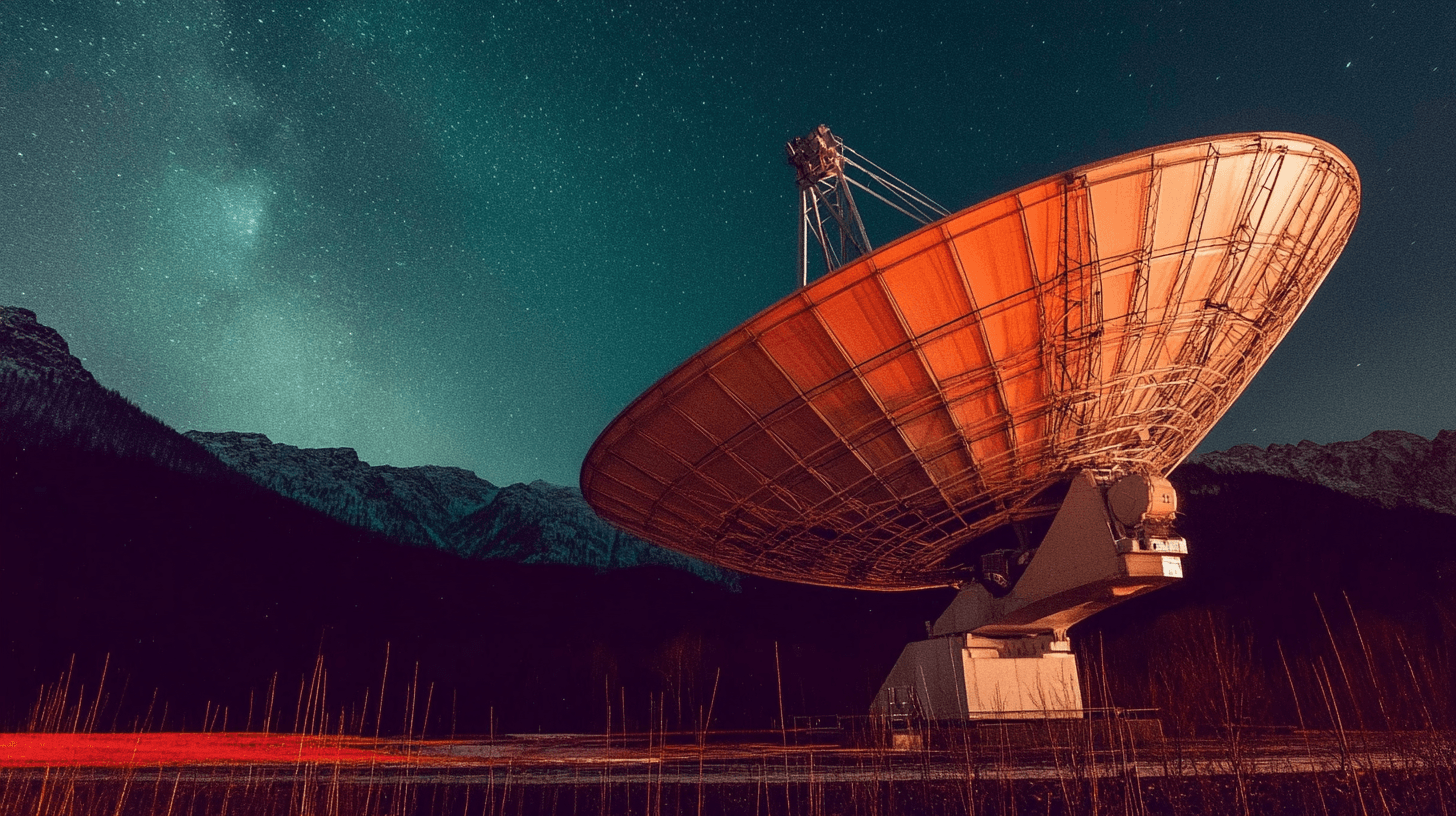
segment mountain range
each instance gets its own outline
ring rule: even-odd
[[[397,467],[368,465],[350,448],[307,449],[273,442],[260,433],[188,431],[185,436],[261,485],[343,521],[405,542],[435,546],[472,559],[502,559],[524,564],[553,563],[587,566],[601,570],[653,565],[673,567],[726,586],[738,586],[738,574],[653,545],[614,529],[596,516],[576,488],[553,485],[542,481],[498,487],[465,469],[439,466]]]
[[[1430,440],[1405,431],[1375,431],[1361,440],[1318,444],[1305,440],[1296,445],[1275,444],[1262,449],[1252,445],[1240,445],[1221,452],[1212,452],[1190,458],[1191,463],[1200,464],[1219,474],[1262,473],[1320,486],[1375,502],[1383,507],[1414,506],[1456,515],[1456,431],[1443,430]]]
[[[33,443],[63,440],[120,454],[139,452],[170,467],[200,473],[230,469],[287,498],[301,502],[346,523],[408,543],[438,547],[464,557],[537,564],[556,563],[606,570],[651,565],[668,566],[725,586],[738,587],[738,574],[623,534],[597,517],[575,488],[537,482],[499,487],[462,468],[370,466],[350,448],[306,449],[275,443],[258,433],[189,431],[181,436],[97,382],[70,350],[64,338],[26,309],[0,306],[0,383],[12,384],[0,406],[0,419],[15,437]]]

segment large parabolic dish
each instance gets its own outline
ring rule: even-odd
[[[1132,472],[1166,475],[1206,435],[1286,334],[1334,263],[1353,229],[1360,203],[1359,177],[1347,157],[1324,141],[1288,133],[1249,133],[1176,143],[1080,167],[955,213],[868,254],[794,292],[701,351],[647,390],[605,429],[588,454],[581,473],[584,497],[605,519],[650,541],[742,572],[811,584],[890,590],[944,586],[965,580],[968,544],[1008,523],[1054,513],[1063,486],[1080,471],[1106,478]]]

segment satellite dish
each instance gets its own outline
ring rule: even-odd
[[[847,262],[765,310],[701,351],[647,390],[605,429],[586,457],[580,482],[587,501],[607,520],[651,542],[746,573],[827,586],[898,590],[961,584],[978,556],[978,539],[1009,524],[1051,516],[1080,474],[1102,485],[1132,473],[1161,478],[1190,453],[1243,390],[1308,303],[1353,230],[1361,198],[1356,170],[1339,150],[1318,139],[1288,133],[1247,133],[1175,143],[1083,166],[948,215],[874,251],[851,240],[862,234],[840,223]]]

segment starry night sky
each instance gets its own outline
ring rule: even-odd
[[[1364,211],[1347,251],[1294,331],[1204,446],[1350,439],[1391,427],[1429,435],[1456,425],[1456,198],[1456,3],[774,3],[352,2],[278,3],[130,0],[64,3],[0,1],[0,303],[28,307],[61,332],[99,380],[179,429],[257,431],[298,446],[352,446],[370,463],[462,465],[497,483],[536,479],[574,485],[584,451],[615,413],[672,366],[792,289],[795,190],[781,144],[825,122],[853,147],[953,210],[1078,164],[1174,140],[1245,130],[1292,130],[1328,139],[1352,157],[1364,180]],[[882,242],[912,228],[898,213],[863,204],[872,239]]]

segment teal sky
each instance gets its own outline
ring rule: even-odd
[[[1456,207],[1445,183],[1456,171],[1456,5],[1441,3],[992,3],[824,4],[325,2],[309,5],[194,1],[61,4],[9,0],[0,13],[0,302],[29,308],[64,334],[98,379],[179,429],[258,431],[295,446],[352,446],[369,463],[460,465],[498,483],[537,479],[572,485],[587,447],[618,410],[675,364],[787,292],[793,283],[793,176],[781,157],[782,142],[824,121],[858,150],[953,209],[1079,164],[1162,142],[1247,129],[1295,130],[1330,140],[1353,158],[1365,182],[1365,209],[1347,253],[1285,344],[1206,444],[1335,441],[1390,427],[1426,434],[1456,426],[1456,271],[1451,264]],[[885,240],[911,228],[896,213],[864,206],[874,239]]]

